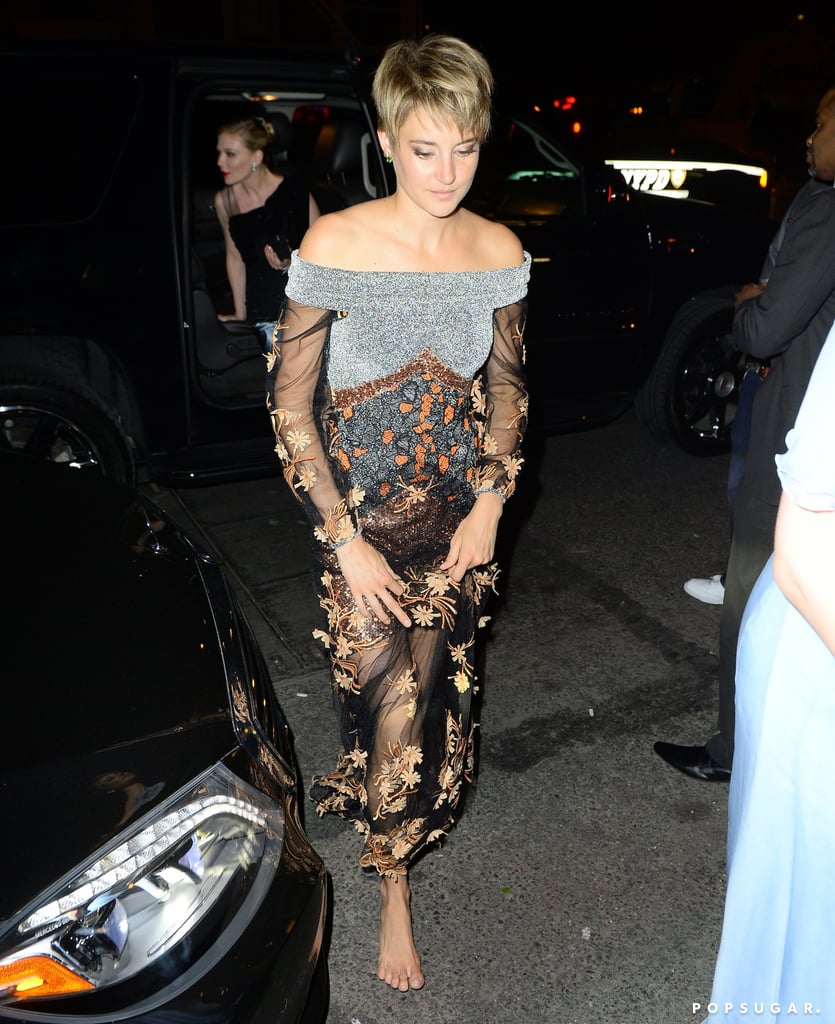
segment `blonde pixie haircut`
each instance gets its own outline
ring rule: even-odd
[[[418,108],[424,108],[435,123],[454,124],[464,135],[472,134],[481,143],[489,135],[491,116],[491,103],[494,81],[489,64],[481,53],[460,39],[442,34],[429,34],[418,41],[404,40],[395,43],[387,48],[374,76],[372,94],[378,117],[378,125],[393,142],[408,116]]]

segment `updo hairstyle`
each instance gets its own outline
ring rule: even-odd
[[[251,151],[262,150],[267,156],[276,142],[277,133],[274,125],[262,117],[258,116],[253,118],[233,119],[223,124],[218,130],[218,134],[236,134],[240,135],[245,147]]]

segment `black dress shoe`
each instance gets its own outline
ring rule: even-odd
[[[673,767],[692,778],[703,781],[720,782],[729,782],[732,769],[724,767],[714,760],[705,746],[685,746],[658,741],[654,745],[654,750],[661,758]]]

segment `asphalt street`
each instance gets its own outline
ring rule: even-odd
[[[728,457],[697,458],[647,435],[631,411],[605,427],[531,442],[522,482],[501,523],[502,594],[493,603],[481,667],[480,762],[478,781],[455,833],[412,869],[414,927],[428,982],[422,992],[393,993],[375,977],[378,884],[357,866],[362,840],[345,822],[318,816],[305,797],[305,827],[330,871],[333,908],[329,950],[332,996],[328,1024],[690,1024],[702,1020],[709,997],[724,900],[727,785],[691,781],[662,763],[651,748],[656,739],[699,744],[711,734],[715,719],[719,608],[701,604],[682,592],[686,578],[723,571],[728,548],[725,484]],[[270,666],[277,692],[291,726],[303,784],[335,763],[338,743],[324,651],[311,632],[323,624],[308,569],[308,541],[303,517],[277,467],[274,478],[175,491],[154,488],[154,497],[187,529],[202,534],[230,574]]]

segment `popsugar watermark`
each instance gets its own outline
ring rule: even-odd
[[[755,1001],[727,1002],[722,1003],[710,1002],[706,1005],[696,1002],[692,1002],[692,1014],[705,1013],[710,1017],[720,1018],[725,1015],[733,1013],[740,1015],[761,1016],[765,1014],[791,1016],[817,1016],[821,1015],[821,1009],[815,1007],[813,1003],[791,1001],[787,1003]]]

